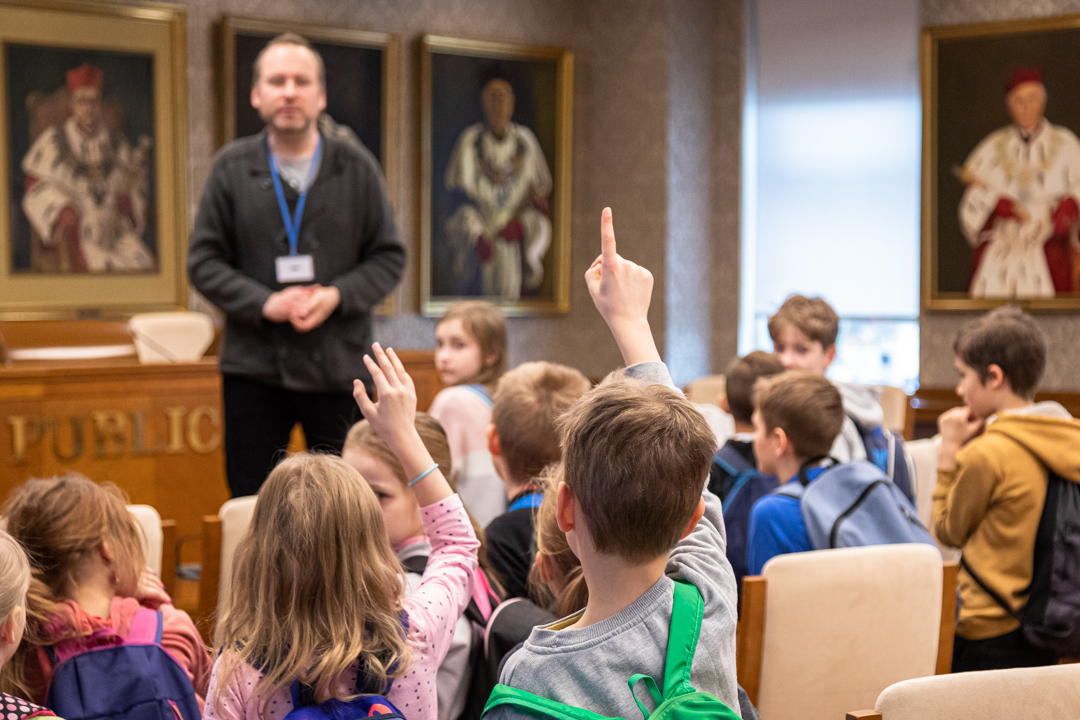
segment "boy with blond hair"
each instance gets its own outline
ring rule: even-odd
[[[1055,531],[1071,529],[1054,527],[1054,521],[1068,504],[1064,499],[1080,480],[1080,424],[1058,402],[1033,402],[1046,362],[1046,338],[1032,319],[1015,308],[1000,308],[964,326],[955,343],[955,364],[961,376],[956,391],[965,404],[942,414],[938,421],[942,440],[939,456],[938,482],[933,494],[932,521],[940,541],[963,550],[963,564],[959,579],[962,604],[956,628],[952,672],[1056,664],[1060,654],[1032,643],[1019,622],[1034,604],[1047,599],[1050,571],[1048,559],[1056,560]],[[1076,578],[1066,570],[1061,579],[1076,597]]]
[[[485,530],[488,560],[501,577],[507,597],[528,597],[528,577],[535,555],[534,515],[543,498],[543,489],[535,482],[545,467],[560,460],[561,454],[556,422],[591,386],[589,380],[577,369],[548,362],[528,362],[505,374],[498,382],[493,399],[492,423],[488,428],[488,447],[498,474],[505,484],[508,511],[492,520]]]
[[[675,599],[685,595],[686,587],[676,588],[676,578],[696,586],[704,605],[696,652],[688,667],[693,688],[713,695],[727,706],[716,717],[738,717],[731,710],[738,702],[735,662],[736,593],[732,571],[725,555],[725,536],[719,500],[704,487],[716,439],[699,411],[676,390],[654,344],[647,317],[653,281],[650,272],[618,256],[608,208],[602,215],[602,254],[585,275],[591,297],[614,335],[627,366],[584,396],[561,420],[564,478],[558,489],[557,522],[579,560],[590,594],[585,610],[549,626],[536,628],[521,649],[505,661],[501,682],[487,708],[489,718],[527,718],[533,715],[506,698],[524,691],[537,698],[586,709],[607,717],[633,717],[641,711],[626,683],[632,675],[647,674],[662,681]],[[639,690],[639,697],[648,707],[654,701]]]
[[[882,390],[878,387],[839,382],[834,384],[841,394],[844,412],[843,426],[829,453],[841,462],[868,460],[877,466],[897,484],[909,499],[913,498],[914,465],[904,449],[902,440],[883,427],[884,415],[880,402]],[[793,293],[768,321],[768,330],[774,345],[774,353],[786,369],[823,376],[836,357],[836,341],[839,329],[839,317],[830,305],[820,297],[809,298]]]
[[[845,419],[840,392],[827,380],[820,376],[789,371],[783,374],[758,380],[755,393],[755,408],[752,418],[754,430],[754,450],[760,472],[778,476],[782,485],[805,478],[807,484],[816,480],[827,469],[817,463],[828,456]],[[750,517],[747,548],[748,575],[759,575],[765,563],[775,555],[814,550],[798,498],[772,493],[763,497],[754,504]]]

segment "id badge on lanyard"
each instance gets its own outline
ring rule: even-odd
[[[315,278],[313,255],[298,255],[299,231],[305,205],[307,192],[313,183],[320,164],[321,152],[321,135],[312,159],[305,190],[300,193],[293,216],[290,216],[280,177],[272,150],[269,155],[271,173],[280,211],[284,222],[289,244],[289,255],[276,257],[276,278],[278,283],[312,282]]]

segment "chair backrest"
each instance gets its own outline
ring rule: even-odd
[[[202,312],[174,312],[147,313],[131,316],[128,325],[129,331],[134,339],[139,361],[145,363],[190,362],[200,358],[214,340],[214,328],[212,319]]]
[[[837,720],[850,708],[869,707],[886,687],[901,680],[935,674],[942,617],[943,564],[938,551],[926,544],[864,547],[780,555],[767,562],[763,571],[766,587],[760,670],[756,704],[764,720]]]
[[[218,595],[218,606],[221,607],[228,598],[231,587],[231,573],[233,562],[233,557],[240,541],[247,531],[252,519],[256,503],[257,496],[247,496],[229,500],[220,507],[219,514],[221,521],[221,553],[220,576]]]
[[[684,390],[686,396],[691,402],[718,405],[719,396],[725,391],[726,380],[723,374],[700,377],[696,379],[686,386]]]
[[[903,681],[886,688],[877,700],[876,708],[883,720],[1012,720],[1025,717],[1037,717],[1041,720],[1072,720],[1080,716],[1080,663],[1042,667],[960,673]]]
[[[946,560],[959,560],[960,550],[945,546],[937,537],[932,526],[931,517],[932,495],[937,483],[937,467],[941,441],[940,434],[933,437],[906,442],[906,448],[915,465],[915,497],[919,519],[930,532]]]
[[[901,388],[889,386],[882,386],[881,403],[884,415],[883,426],[892,432],[901,435],[905,433],[908,408],[910,400],[908,395]]]
[[[149,505],[141,504],[127,505],[128,511],[132,514],[141,529],[142,541],[147,566],[160,577],[163,563],[164,537],[162,526],[162,520],[156,509]]]

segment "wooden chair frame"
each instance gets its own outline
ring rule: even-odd
[[[762,576],[746,576],[743,580],[741,615],[737,625],[736,650],[737,672],[738,681],[746,691],[752,703],[757,706],[760,687],[766,600],[766,579]],[[958,562],[944,562],[943,567],[942,606],[936,674],[946,674],[950,672],[952,658],[955,626],[956,594]],[[856,715],[849,714],[847,718],[874,718],[874,715]]]
[[[222,522],[220,516],[212,515],[202,517],[201,548],[201,564],[196,624],[207,644],[211,644],[219,594],[222,544]]]

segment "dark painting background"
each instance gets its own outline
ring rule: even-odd
[[[355,132],[361,141],[382,165],[382,113],[383,52],[381,48],[368,48],[352,45],[313,41],[312,45],[322,55],[326,68],[327,113],[339,124],[348,126]],[[235,37],[236,60],[235,97],[236,119],[233,137],[238,138],[258,133],[266,126],[250,103],[254,60],[265,45],[275,35],[238,31]]]
[[[17,272],[31,270],[30,257],[31,227],[21,207],[25,184],[21,164],[32,143],[27,98],[34,91],[48,95],[66,85],[66,72],[87,62],[103,70],[102,98],[107,116],[111,107],[121,109],[119,129],[133,148],[142,134],[154,138],[153,56],[145,54],[79,50],[11,44],[4,44],[6,74],[9,165],[12,269]],[[153,254],[157,256],[156,189],[156,145],[150,154],[147,195],[147,225],[142,239]]]
[[[530,128],[536,136],[553,177],[557,181],[555,174],[557,112],[556,97],[557,61],[553,59],[511,60],[472,57],[434,52],[432,56],[432,261],[431,296],[452,296],[460,293],[461,280],[451,274],[451,255],[444,232],[445,222],[453,210],[445,185],[446,168],[458,137],[468,126],[484,120],[480,97],[483,86],[497,76],[511,83],[515,95],[515,110],[511,121]],[[553,262],[557,228],[553,227],[552,246],[545,255],[543,285],[528,297],[551,299],[554,293]],[[550,209],[555,213],[556,187],[550,197]]]
[[[1005,102],[1005,85],[1015,68],[1034,67],[1040,70],[1048,95],[1046,118],[1051,123],[1063,126],[1076,133],[1080,130],[1080,28],[978,38],[942,39],[938,43],[937,150],[936,178],[938,191],[937,249],[938,286],[933,293],[957,292],[967,293],[971,277],[972,248],[960,230],[958,211],[964,188],[955,173],[978,144],[991,132],[1011,123]]]

